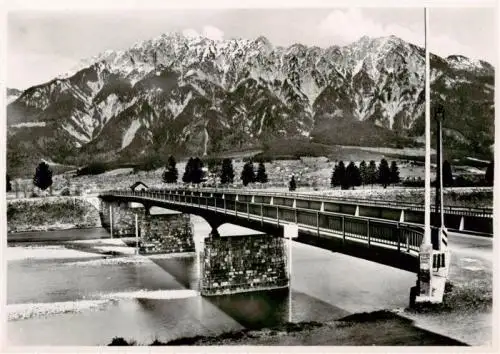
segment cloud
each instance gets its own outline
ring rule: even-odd
[[[335,10],[330,12],[318,25],[318,31],[321,36],[335,38],[338,43],[342,45],[350,44],[365,35],[373,38],[394,35],[406,41],[422,47],[424,46],[425,39],[424,34],[424,20],[422,15],[422,22],[415,22],[405,26],[397,23],[384,24],[373,19],[364,14],[359,8],[350,8],[347,10]],[[429,50],[441,56],[447,56],[451,54],[461,54],[470,56],[474,56],[472,48],[462,44],[455,40],[443,34],[435,35],[432,34],[432,28],[430,23],[429,40]]]
[[[9,87],[20,89],[26,89],[34,84],[40,84],[51,80],[60,75],[70,71],[78,64],[77,60],[54,54],[40,54],[28,52],[17,52],[9,51],[7,57],[7,65],[9,73],[7,75],[7,82]],[[43,67],[43,71],[38,69]]]
[[[202,29],[201,33],[192,28],[189,28],[182,31],[183,35],[187,37],[198,37],[200,36],[214,40],[219,41],[224,39],[224,32],[218,28],[210,25],[205,25]]]
[[[224,36],[224,32],[218,28],[208,25],[203,27],[202,33],[204,37],[214,40],[223,40]]]
[[[182,32],[185,37],[197,37],[201,35],[194,29],[190,28],[189,28],[188,29],[184,29]]]

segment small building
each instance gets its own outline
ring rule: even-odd
[[[142,182],[138,181],[131,185],[130,187],[132,191],[144,191],[148,190],[149,187]]]

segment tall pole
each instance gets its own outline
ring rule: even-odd
[[[436,180],[435,187],[435,213],[437,216],[440,215],[440,206],[441,204],[440,199],[441,195],[440,192],[441,188],[442,162],[441,158],[440,129],[440,121],[438,111],[436,108],[434,112],[436,124],[436,177],[435,182]],[[436,218],[435,226],[440,227],[440,219]]]
[[[109,217],[110,221],[110,233],[112,239],[113,237],[113,207],[111,203],[109,207],[110,219]]]
[[[443,162],[442,134],[442,124],[444,116],[444,108],[440,105],[436,107],[437,138],[437,161],[438,167],[437,171],[438,173],[436,181],[437,188],[436,193],[437,202],[436,207],[436,213],[439,213],[439,220],[437,226],[441,228],[444,227],[443,201],[443,168],[442,170]]]
[[[290,230],[289,232],[289,236],[288,240],[289,246],[289,321],[291,324],[292,320],[292,237]]]
[[[139,236],[138,219],[138,215],[139,214],[135,213],[135,227],[136,245],[136,253],[138,256],[139,252]]]
[[[424,201],[425,205],[424,218],[424,237],[423,244],[431,244],[430,210],[431,197],[430,180],[430,153],[431,145],[430,122],[430,66],[428,44],[428,34],[429,26],[428,9],[424,8],[425,27],[424,25],[425,33],[425,194]]]

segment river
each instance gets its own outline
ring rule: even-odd
[[[102,229],[90,229],[21,234],[10,240],[7,250],[8,267],[7,290],[7,335],[8,345],[106,345],[116,336],[134,340],[140,343],[149,343],[156,339],[164,341],[186,336],[219,334],[226,331],[270,326],[287,321],[329,321],[357,312],[403,308],[409,303],[409,288],[415,284],[416,274],[292,241],[292,292],[251,293],[211,298],[201,297],[198,293],[199,266],[197,254],[161,256],[134,256],[133,249],[116,239],[109,239]],[[192,216],[197,253],[201,248],[203,240],[210,231],[209,225],[201,218]],[[231,225],[224,225],[219,229],[222,236],[250,231]],[[123,255],[107,256],[92,251],[114,251]],[[25,242],[35,238],[43,239],[43,242]]]

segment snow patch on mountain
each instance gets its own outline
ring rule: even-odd
[[[7,98],[6,103],[7,105],[13,102],[21,96],[23,92],[19,90],[15,89],[7,88]]]
[[[172,112],[173,116],[173,118],[175,118],[181,113],[182,113],[185,108],[190,101],[192,97],[192,92],[189,92],[184,99],[180,102],[176,102],[172,99],[167,105],[168,109]]]
[[[481,69],[484,67],[483,66],[479,60],[474,59],[465,57],[466,56],[458,55],[451,55],[446,58],[449,64],[454,68],[458,70],[474,70]]]
[[[306,95],[309,100],[310,107],[311,106],[312,106],[316,99],[320,94],[322,92],[322,88],[317,85],[314,79],[311,75],[307,75],[301,83],[301,88],[302,92]]]
[[[106,99],[102,101],[97,105],[98,111],[100,111],[101,120],[101,124],[104,125],[112,118],[122,112],[132,104],[130,103],[125,103],[121,101],[117,95],[113,93],[109,95]]]
[[[141,126],[141,124],[139,120],[134,120],[126,131],[124,135],[123,136],[121,148],[122,149],[130,145],[130,144],[133,140],[136,134],[136,133]]]
[[[81,143],[86,143],[90,141],[89,137],[79,132],[75,129],[73,125],[68,122],[64,123],[61,127],[72,136],[78,140],[76,141],[75,142],[75,146],[79,147],[83,144]]]
[[[204,147],[203,156],[206,156],[208,152],[207,146],[208,147],[209,136],[206,125],[205,124],[204,131],[204,138],[205,136],[204,143]]]
[[[9,127],[15,128],[36,127],[42,127],[46,126],[46,122],[42,121],[43,122],[27,122],[10,125]]]

